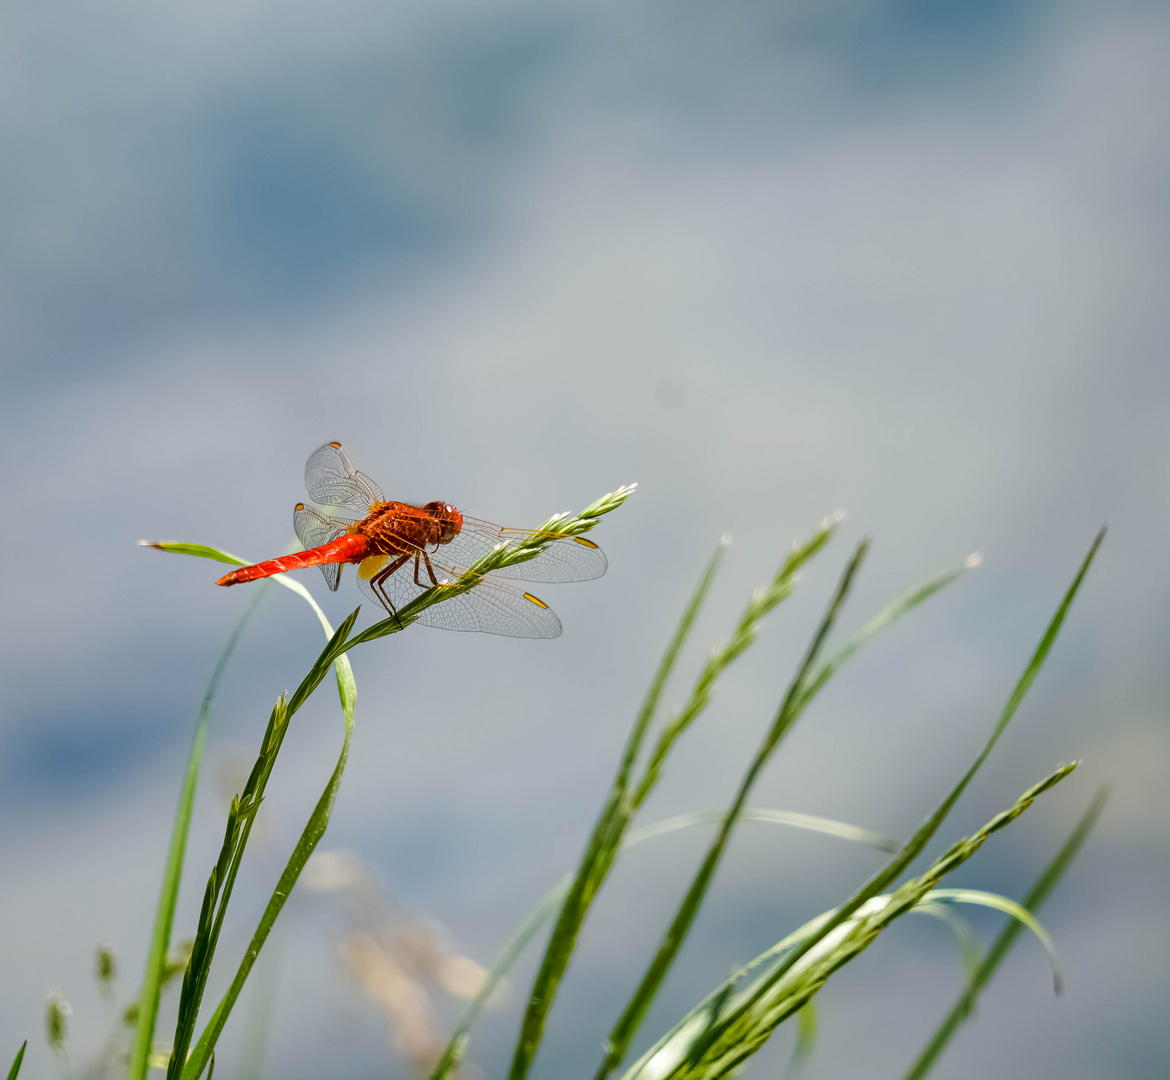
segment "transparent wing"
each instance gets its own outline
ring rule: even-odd
[[[586,538],[551,532],[538,535],[549,540],[548,546],[533,558],[517,565],[491,572],[491,577],[526,581],[558,583],[590,580],[604,575],[607,568],[607,558],[596,544]],[[466,569],[499,545],[512,546],[533,535],[532,531],[504,528],[485,521],[464,516],[461,532],[451,541],[440,548],[438,554],[444,564],[461,570]]]
[[[425,610],[417,619],[422,624],[448,630],[491,633],[506,636],[532,638],[555,638],[562,633],[562,626],[555,613],[536,597],[494,579],[494,575],[486,578],[471,591],[447,599]],[[404,606],[432,585],[425,562],[418,556],[417,573],[420,584],[416,583],[416,557],[412,555],[380,585],[385,596],[379,594],[371,579],[372,566],[364,565],[359,575],[359,584],[365,593],[393,613]],[[459,575],[453,567],[436,562],[432,555],[430,565],[438,582],[454,581]],[[384,567],[390,563],[390,557],[382,557],[380,566]]]
[[[294,526],[298,539],[305,550],[316,548],[344,534],[347,528],[352,522],[344,519],[325,516],[301,503],[294,508]],[[330,590],[334,591],[338,589],[343,563],[325,564],[320,567]]]
[[[305,487],[313,501],[323,505],[344,507],[365,516],[373,503],[385,501],[381,490],[373,481],[358,470],[340,443],[330,442],[318,448],[307,460],[305,475]]]

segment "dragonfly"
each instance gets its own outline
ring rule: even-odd
[[[448,502],[434,501],[419,505],[386,499],[376,483],[357,469],[340,442],[329,442],[315,450],[306,463],[305,487],[316,508],[297,503],[292,520],[303,551],[233,570],[215,583],[229,586],[318,565],[330,590],[337,591],[345,564],[356,564],[358,584],[367,595],[396,617],[399,609],[429,589],[454,586],[478,560],[492,552],[534,538],[547,545],[534,557],[517,565],[484,572],[472,589],[457,593],[419,612],[417,622],[447,630],[484,632],[515,637],[554,638],[563,630],[559,619],[544,601],[501,578],[530,582],[573,582],[599,578],[607,569],[607,559],[597,544],[583,537],[562,533],[506,528],[464,514]],[[361,517],[337,516],[335,509],[346,510]]]

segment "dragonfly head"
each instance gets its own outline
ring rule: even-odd
[[[452,505],[436,501],[425,505],[424,509],[429,512],[437,528],[438,534],[435,541],[439,544],[446,544],[450,542],[458,535],[462,528],[463,520],[462,514]]]

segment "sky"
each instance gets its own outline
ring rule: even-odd
[[[663,704],[677,707],[704,658],[794,540],[839,507],[846,522],[684,739],[643,820],[725,806],[854,544],[874,540],[841,626],[854,628],[895,593],[976,550],[984,563],[852,661],[790,735],[751,800],[906,835],[959,776],[981,744],[1099,526],[1109,535],[1048,665],[1003,742],[935,840],[939,848],[974,829],[1063,760],[1083,760],[1076,774],[985,847],[954,882],[1020,897],[1102,783],[1114,784],[1100,827],[1043,914],[1064,958],[1065,992],[1055,999],[1040,948],[1023,940],[936,1072],[940,1076],[1161,1077],[1170,968],[1165,924],[1170,592],[1163,547],[1169,531],[1170,277],[1170,16],[1158,3],[764,2],[218,2],[196,6],[12,3],[0,15],[2,480],[11,515],[0,620],[0,1031],[13,1049],[28,1036],[30,1078],[60,1072],[41,1036],[43,995],[57,985],[70,997],[74,1062],[94,1054],[113,1016],[91,979],[93,944],[107,936],[118,945],[120,1001],[138,986],[182,764],[207,678],[249,594],[212,588],[215,566],[139,548],[139,539],[205,542],[259,560],[286,548],[309,452],[337,438],[392,499],[443,500],[502,524],[531,525],[635,480],[638,493],[596,530],[611,567],[600,581],[540,589],[566,626],[558,641],[533,642],[416,628],[353,654],[359,699],[352,755],[323,848],[357,852],[404,907],[442,923],[462,951],[486,963],[538,896],[577,859],[652,671],[703,564],[725,533],[733,537],[717,585]],[[845,895],[877,865],[872,851],[753,825],[736,841],[643,1037],[660,1032],[730,971]],[[623,859],[588,924],[533,1077],[584,1076],[704,849],[698,832],[667,837]],[[907,918],[826,987],[809,1079],[903,1073],[960,987],[961,967],[941,925]],[[336,954],[346,915],[326,897],[293,895],[282,929],[268,1073],[292,1079],[325,1076],[342,1054],[352,1078],[408,1075]],[[312,613],[286,590],[270,590],[220,687],[175,929],[188,934],[220,838],[231,771],[253,756],[274,699],[299,681],[322,644]],[[297,717],[270,788],[266,837],[245,866],[222,945],[221,986],[340,750],[340,714],[325,687]],[[504,1075],[533,955],[471,1043],[470,1058],[486,1077]],[[365,598],[349,581],[330,595],[314,570],[300,576],[336,623]],[[777,1075],[792,1043],[782,1031],[745,1075]],[[229,1076],[240,1038],[230,1026],[222,1047]],[[999,918],[971,915],[985,941]]]

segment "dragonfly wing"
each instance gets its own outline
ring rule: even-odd
[[[491,577],[526,581],[559,583],[589,580],[605,575],[607,567],[606,555],[596,544],[586,538],[554,533],[544,534],[548,545],[532,558],[513,566],[491,572]],[[443,562],[463,571],[501,544],[512,548],[534,534],[529,531],[502,528],[485,521],[464,517],[463,529],[450,543],[440,548],[439,555]]]
[[[297,504],[294,513],[294,528],[298,538],[304,549],[309,550],[323,545],[344,534],[348,525],[353,523],[343,519],[328,517],[302,504]],[[338,590],[343,563],[320,565],[328,587],[333,591]]]
[[[422,612],[417,622],[437,628],[468,632],[483,632],[514,637],[537,638],[553,638],[561,635],[562,627],[557,615],[542,601],[528,593],[488,577],[469,592],[449,597]],[[413,558],[381,583],[393,613],[402,608],[432,585],[424,563],[419,562],[418,577],[425,585],[415,583],[415,562]],[[386,600],[367,577],[361,577],[364,570],[359,573],[359,583],[366,594],[386,607]],[[458,575],[454,568],[437,564],[432,558],[431,565],[439,582],[454,580]]]
[[[307,461],[305,476],[306,489],[313,501],[323,505],[341,506],[365,516],[374,503],[385,501],[383,493],[373,481],[358,470],[340,443],[330,442],[318,448]]]

